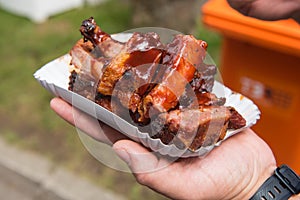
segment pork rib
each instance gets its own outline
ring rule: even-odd
[[[211,106],[207,107],[203,107],[198,109],[194,109],[174,110],[167,113],[162,113],[154,120],[153,125],[152,133],[151,134],[153,138],[162,138],[162,142],[166,144],[174,143],[177,147],[182,148],[188,148],[192,151],[196,150],[200,147],[208,146],[214,144],[219,140],[224,138],[228,127],[231,121],[237,118],[242,117],[233,109],[225,106]],[[245,121],[242,120],[235,124],[235,129],[245,126]]]
[[[122,77],[124,73],[132,68],[143,65],[148,64],[156,63],[160,62],[160,58],[162,54],[161,48],[161,44],[158,35],[155,33],[134,33],[133,35],[126,44],[123,52],[117,55],[106,68],[99,82],[98,88],[98,92],[104,95],[112,95],[116,82]]]
[[[158,113],[165,112],[175,107],[178,103],[179,98],[183,94],[187,84],[193,80],[196,71],[198,66],[202,64],[206,54],[207,43],[203,41],[195,39],[192,35],[178,35],[174,37],[173,41],[166,46],[166,52],[163,57],[162,64],[163,68],[162,70],[162,74],[157,81],[161,84],[159,84],[144,98],[140,112],[139,110],[141,116],[140,121],[144,120],[144,118],[152,118],[149,115],[149,109],[153,108],[154,113]]]
[[[176,35],[172,41],[165,45],[160,42],[159,36],[155,33],[133,33],[130,39],[124,43],[115,40],[108,34],[102,31],[92,17],[83,21],[80,30],[83,38],[74,45],[70,52],[72,58],[71,62],[72,66],[70,80],[69,89],[93,101],[120,116],[128,122],[139,125],[137,128],[147,130],[151,138],[158,138],[165,144],[173,143],[180,148],[187,148],[194,152],[202,146],[209,146],[224,138],[227,129],[238,129],[246,125],[245,119],[232,107],[224,106],[226,99],[217,97],[212,91],[217,66],[205,64],[207,43],[190,35]],[[191,99],[192,95],[196,98]]]

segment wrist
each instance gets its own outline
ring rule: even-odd
[[[276,166],[273,166],[273,165],[269,167],[261,174],[257,174],[259,177],[253,178],[253,185],[249,184],[250,188],[249,191],[245,197],[245,199],[250,199],[259,189],[268,178],[273,175],[276,168]],[[255,177],[255,175],[253,176]]]
[[[259,188],[250,199],[251,200],[286,200],[295,195],[298,195],[300,192],[300,178],[291,168],[286,165],[282,165],[282,166],[276,168],[274,172]]]
[[[242,184],[244,187],[239,188],[238,193],[232,197],[230,198],[236,200],[246,199],[250,199],[258,190],[265,181],[273,174],[275,169],[276,169],[276,165],[271,165],[266,168],[259,170],[261,169],[257,169],[253,170],[252,175],[250,172],[249,176],[252,178]]]
[[[277,166],[275,158],[272,151],[266,143],[260,138],[250,129],[249,129],[245,135],[248,147],[252,151],[247,151],[251,154],[243,154],[249,158],[248,161],[243,164],[243,169],[240,173],[243,178],[239,178],[233,191],[230,191],[231,195],[226,197],[229,199],[239,200],[244,199],[250,199],[251,197],[259,188],[264,182],[266,180],[273,174]],[[237,178],[238,176],[234,177]]]

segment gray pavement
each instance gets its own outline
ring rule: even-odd
[[[42,156],[32,152],[19,149],[4,142],[0,136],[0,200],[77,200],[126,200],[123,197],[93,184],[87,180],[80,177],[60,167],[58,167]]]
[[[5,167],[0,165],[0,193],[1,199],[10,200],[65,200],[63,199],[52,192],[47,190],[37,183],[32,181],[29,179]]]

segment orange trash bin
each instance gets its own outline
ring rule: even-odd
[[[291,166],[298,173],[300,173],[300,25],[296,22],[292,20],[284,20],[273,22],[269,22],[243,16],[229,6],[226,0],[209,0],[202,8],[202,20],[204,24],[220,32],[222,36],[222,53],[220,63],[221,74],[225,85],[234,90],[239,92],[253,100],[258,106],[262,112],[261,118],[253,128],[259,136],[263,138],[270,146],[274,153],[277,160],[278,165],[285,163]]]

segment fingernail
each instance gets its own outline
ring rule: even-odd
[[[126,162],[129,166],[131,161],[129,153],[124,149],[115,149],[116,154],[125,162]]]

